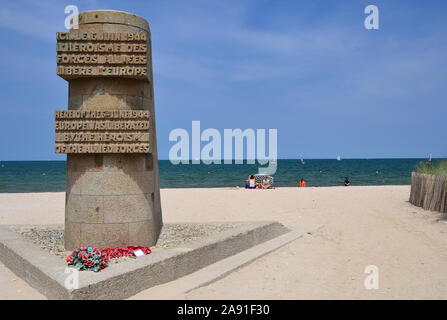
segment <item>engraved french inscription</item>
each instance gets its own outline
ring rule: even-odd
[[[57,75],[67,80],[83,77],[122,77],[133,78],[143,80],[148,80],[148,65],[151,65],[147,54],[150,49],[148,39],[146,33],[109,33],[81,32],[72,30],[71,32],[58,32],[56,35],[57,42],[56,47]]]

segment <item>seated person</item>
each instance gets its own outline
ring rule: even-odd
[[[248,183],[247,185],[246,183],[246,188],[249,189],[253,189],[257,188],[255,186],[255,179],[253,175],[250,175],[248,181],[247,179]]]
[[[263,189],[267,189],[271,187],[269,180],[267,176],[265,176],[263,181],[262,182],[262,187]]]
[[[350,186],[350,182],[347,176],[345,179],[344,185],[346,186]]]
[[[302,177],[301,180],[299,182],[299,187],[305,187],[306,185],[306,183]]]

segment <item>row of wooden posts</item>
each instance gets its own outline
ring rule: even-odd
[[[447,176],[443,176],[427,174],[424,174],[413,172],[412,177],[411,191],[409,200],[413,205],[421,207],[427,210],[443,212],[442,218],[447,218]]]

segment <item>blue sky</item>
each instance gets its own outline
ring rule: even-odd
[[[200,119],[202,128],[216,128],[222,132],[226,128],[278,128],[278,158],[297,158],[300,153],[306,158],[334,158],[339,154],[344,158],[425,157],[432,151],[434,157],[447,157],[446,101],[447,95],[447,24],[445,17],[447,1],[354,0],[350,1],[247,0],[111,1],[5,1],[0,8],[0,48],[2,52],[0,86],[0,160],[45,160],[66,158],[54,153],[54,111],[67,108],[68,84],[56,75],[55,32],[64,31],[65,5],[76,4],[80,11],[99,9],[113,9],[126,11],[142,16],[150,22],[152,38],[156,113],[159,159],[167,159],[169,150],[173,143],[168,140],[169,132],[177,127],[191,130],[191,121]],[[380,9],[380,30],[365,30],[364,25],[364,8],[371,3]]]

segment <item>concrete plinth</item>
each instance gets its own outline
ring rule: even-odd
[[[165,249],[153,252],[147,256],[122,261],[116,264],[112,264],[102,272],[79,272],[78,286],[74,287],[67,279],[71,274],[66,272],[67,265],[64,260],[39,247],[5,225],[0,225],[0,261],[6,265],[13,272],[50,299],[122,299],[130,297],[146,289],[176,280],[220,261],[224,264],[214,268],[212,280],[209,273],[199,276],[195,276],[190,284],[193,288],[215,280],[267,253],[272,251],[308,232],[315,230],[321,226],[303,226],[294,232],[282,224],[267,221],[265,222],[235,222],[233,228]],[[224,263],[224,259],[245,252],[245,257],[238,257],[236,261]],[[278,239],[280,243],[276,242],[256,250],[255,246],[268,243],[271,239]],[[248,252],[251,248],[255,251]]]
[[[67,153],[65,231],[65,247],[69,250],[82,246],[95,246],[100,248],[139,245],[153,246],[157,241],[162,225],[155,123],[151,50],[151,37],[147,20],[125,12],[107,10],[79,13],[79,29],[73,29],[67,34],[58,35],[58,75],[69,82],[68,115],[59,114],[59,122],[56,126],[56,152]],[[115,112],[143,110],[149,112],[147,129],[129,127],[129,122],[139,120],[137,115],[130,113],[114,118],[109,115]],[[120,129],[98,126],[90,130],[86,125],[107,121],[122,125]],[[62,126],[63,122],[77,122],[79,130]],[[83,111],[102,111],[100,115],[89,113]],[[133,149],[126,149],[131,144]],[[107,150],[98,152],[91,150]]]

